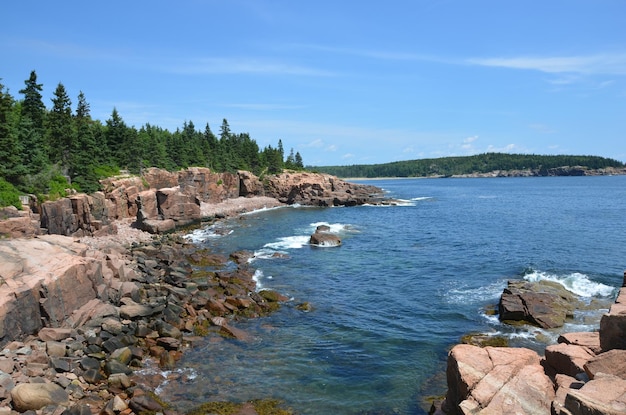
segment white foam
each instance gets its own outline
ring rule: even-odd
[[[319,226],[327,226],[330,228],[329,232],[332,233],[358,232],[352,225],[339,223],[333,223],[333,224],[326,222],[316,222],[310,224],[310,232],[313,232]]]
[[[194,243],[201,243],[209,239],[215,238],[219,238],[230,234],[234,231],[231,229],[224,229],[222,228],[218,229],[214,227],[206,227],[208,228],[196,229],[188,234],[183,236],[184,238],[189,240]]]
[[[260,291],[263,287],[261,280],[264,276],[264,274],[262,270],[256,269],[254,274],[252,278],[255,283],[256,283],[257,291]]]
[[[614,294],[614,287],[591,281],[587,275],[577,272],[561,276],[540,271],[534,271],[524,276],[524,279],[531,282],[535,282],[543,280],[559,283],[569,291],[581,297],[608,297]]]
[[[281,237],[275,242],[267,243],[262,248],[267,248],[275,250],[294,249],[298,249],[308,245],[310,239],[310,235],[300,235],[296,236]]]
[[[413,201],[421,201],[426,200],[433,199],[433,197],[423,196],[425,197],[416,197],[410,199]]]

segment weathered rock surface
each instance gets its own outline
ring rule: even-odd
[[[330,232],[330,227],[323,225],[319,225],[316,230],[310,237],[309,243],[312,245],[326,247],[333,247],[341,245],[341,240],[339,236],[335,234]]]
[[[265,195],[275,198],[286,204],[301,204],[319,206],[351,206],[369,203],[377,204],[382,202],[381,189],[376,187],[350,183],[326,174],[302,172],[294,173],[286,173],[267,177],[265,185]]]
[[[510,280],[501,297],[499,307],[499,314],[500,320],[524,321],[542,328],[554,328],[563,326],[567,318],[572,316],[574,310],[579,302],[572,294],[559,284],[547,281],[531,282]]]
[[[14,408],[20,412],[25,412],[29,410],[38,410],[48,405],[62,405],[68,403],[69,397],[66,391],[58,385],[53,383],[22,383],[14,387],[11,392],[11,396]]]
[[[602,316],[600,323],[600,345],[602,350],[606,351],[614,349],[626,349],[626,288],[622,288],[615,302],[611,307],[608,313]],[[624,278],[626,283],[626,272]]]
[[[599,333],[567,333],[560,336],[558,344],[546,346],[544,359],[540,361],[535,352],[527,349],[514,349],[457,345],[449,352],[447,373],[448,391],[443,408],[453,414],[499,414],[504,413],[554,415],[626,414],[626,350],[617,348],[606,351],[600,347],[601,339],[608,339],[603,331],[606,325],[601,325]],[[619,323],[608,326],[612,337],[604,345],[621,345],[619,338],[626,335]],[[626,287],[623,287],[611,311],[619,317],[626,299]],[[506,350],[503,355],[511,357],[497,360],[494,350]],[[529,359],[524,362],[525,355]]]
[[[463,344],[453,347],[448,358],[447,378],[449,387],[444,407],[449,413],[492,413],[549,414],[551,403],[555,395],[552,381],[546,376],[540,363],[540,358],[537,353],[527,349],[490,347],[482,348],[475,346]]]

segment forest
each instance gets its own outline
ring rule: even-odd
[[[135,174],[148,167],[157,167],[173,171],[191,166],[204,167],[220,172],[242,170],[248,170],[258,175],[279,173],[285,168],[298,170],[303,168],[302,156],[292,149],[286,157],[281,139],[276,147],[268,146],[262,149],[247,133],[233,133],[226,119],[222,122],[218,135],[213,133],[208,123],[200,131],[191,120],[173,132],[155,125],[145,124],[138,129],[127,125],[114,107],[110,117],[104,123],[91,117],[89,104],[82,90],[78,95],[75,110],[63,84],[59,83],[54,91],[50,109],[45,106],[42,96],[43,85],[38,83],[36,71],[32,71],[19,92],[21,99],[14,98],[0,81],[0,206],[21,205],[17,200],[19,194],[33,194],[42,199],[63,197],[67,188],[89,193],[99,190],[99,179],[117,174],[122,170]]]
[[[390,177],[413,177],[446,176],[480,173],[489,173],[494,171],[529,170],[543,170],[567,166],[581,166],[590,169],[598,169],[610,167],[623,168],[625,164],[613,159],[595,156],[545,155],[494,153],[486,153],[477,155],[401,161],[382,164],[339,166],[318,166],[309,168],[340,177],[363,177],[367,178]]]

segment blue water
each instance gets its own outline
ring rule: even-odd
[[[299,414],[425,414],[424,395],[444,393],[446,352],[467,332],[480,332],[505,336],[514,344],[540,350],[558,337],[558,333],[526,327],[509,328],[484,311],[496,304],[508,279],[551,279],[562,283],[592,306],[566,325],[568,330],[594,330],[603,310],[612,302],[626,266],[626,176],[609,177],[503,178],[477,179],[417,179],[361,181],[384,188],[390,196],[405,201],[400,206],[333,208],[284,208],[256,213],[215,225],[231,232],[225,236],[216,236],[214,226],[194,233],[193,238],[198,244],[225,253],[243,249],[257,253],[253,262],[261,287],[276,289],[292,299],[271,317],[232,323],[255,337],[251,342],[212,338],[185,353],[179,378],[163,385],[160,394],[186,408],[207,400],[245,400],[269,397],[281,399]],[[308,237],[319,223],[330,224],[343,240],[342,247],[318,248],[307,245]],[[304,313],[295,306],[308,301],[314,310]],[[275,251],[287,254],[286,258],[271,257]]]

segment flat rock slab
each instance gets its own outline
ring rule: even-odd
[[[626,350],[620,350],[616,349],[598,355],[587,362],[584,367],[585,370],[590,379],[594,379],[599,373],[608,374],[615,376],[626,381]]]
[[[573,415],[599,414],[608,415],[621,415],[626,414],[626,380],[610,375],[599,374],[595,379],[588,382],[579,390],[570,390],[565,399],[565,408]]]

